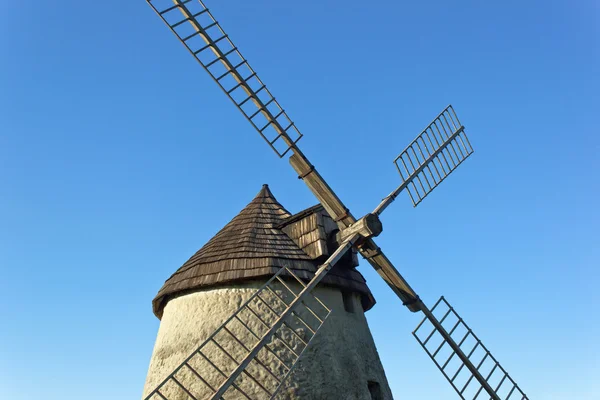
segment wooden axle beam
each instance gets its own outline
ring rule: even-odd
[[[289,159],[291,165],[297,173],[317,198],[329,214],[337,223],[342,232],[358,221],[352,214],[333,191],[315,168],[294,144],[292,148],[294,153]],[[369,236],[357,249],[402,301],[410,311],[415,312],[421,311],[421,303],[418,296],[390,261]]]

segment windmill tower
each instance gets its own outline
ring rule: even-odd
[[[318,374],[314,373],[329,351],[332,358],[345,358],[356,343],[335,343],[337,316],[359,300],[364,310],[368,309],[370,293],[355,270],[355,254],[359,253],[380,275],[410,312],[423,312],[424,319],[412,333],[461,399],[524,400],[528,398],[466,323],[442,296],[432,308],[428,308],[373,239],[382,232],[381,215],[402,191],[407,191],[415,207],[474,152],[453,106],[448,106],[420,133],[394,161],[402,182],[369,213],[357,220],[296,144],[302,137],[300,131],[201,0],[146,0],[279,157],[289,156],[290,165],[319,201],[319,206],[275,225],[276,215],[288,215],[281,206],[264,207],[269,217],[256,217],[256,222],[273,223],[273,227],[262,226],[263,233],[271,232],[291,245],[285,248],[294,253],[293,261],[256,265],[253,257],[230,261],[217,257],[224,250],[250,251],[233,244],[221,250],[213,243],[227,238],[226,227],[167,282],[154,302],[155,314],[163,317],[145,390],[145,400],[256,399],[292,398],[315,399],[378,399],[391,397],[365,321],[356,327],[364,331],[369,350],[355,358],[372,364],[358,373],[360,382],[347,375],[344,384],[358,388],[350,394],[336,390],[340,383],[336,367],[328,367]],[[306,247],[304,219],[310,214],[317,220],[330,218],[332,227],[317,235],[323,246]],[[202,298],[228,298],[232,304],[205,307]],[[207,318],[194,326],[190,316],[202,312]],[[203,272],[197,261],[215,264]],[[267,243],[271,251],[282,251],[275,243]],[[305,378],[320,379],[318,388]],[[211,282],[220,284],[218,289],[209,289]],[[282,231],[294,245],[278,234]],[[330,366],[342,364],[330,360]]]
[[[292,297],[284,285],[298,293],[301,285],[295,278],[310,282],[318,266],[336,247],[337,225],[320,205],[315,206],[292,216],[276,199],[265,184],[258,194],[247,206],[167,280],[153,302],[154,312],[161,322],[147,378],[144,397],[166,377],[280,269],[287,268],[273,288],[276,293],[287,301]],[[292,374],[280,390],[284,399],[318,399],[322,398],[359,399],[373,398],[382,400],[393,398],[363,312],[373,307],[375,301],[361,274],[354,267],[358,264],[356,253],[348,252],[324,278],[313,293],[327,308],[314,299],[306,304],[316,315],[325,316],[333,311]],[[253,338],[243,324],[260,333],[262,320],[268,323],[285,307],[271,292],[259,295],[240,315],[241,321],[236,320],[204,347],[202,354],[190,361],[212,387],[218,385],[222,371],[225,375],[235,364],[224,352],[236,360],[242,360]],[[271,345],[270,350],[259,355],[260,363],[255,364],[248,382],[240,382],[240,390],[251,398],[272,392],[278,383],[277,375],[286,372],[284,364],[291,365],[293,355],[284,343],[297,353],[302,350],[320,322],[305,308]],[[209,394],[210,387],[195,387],[195,396]],[[234,393],[231,398],[246,398],[240,393]],[[216,364],[212,367],[204,357]],[[163,394],[170,395],[167,387]]]

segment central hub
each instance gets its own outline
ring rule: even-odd
[[[358,245],[365,240],[377,236],[381,233],[383,229],[382,224],[379,218],[376,214],[370,213],[359,220],[345,229],[340,233],[340,238],[342,242],[349,237],[355,234],[359,234],[361,238]]]

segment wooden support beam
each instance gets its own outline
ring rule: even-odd
[[[372,239],[367,239],[359,249],[361,254],[373,267],[376,271],[403,302],[411,312],[416,312],[421,311],[421,303],[417,295],[414,291],[390,261]]]
[[[357,221],[354,217],[324,180],[312,164],[311,165],[298,148],[294,148],[294,153],[290,158],[290,163],[299,176],[306,184],[332,218],[336,221],[342,232]],[[368,238],[358,249],[361,254],[373,267],[408,308],[413,312],[421,311],[418,300],[418,296],[385,255],[381,251],[372,239]]]

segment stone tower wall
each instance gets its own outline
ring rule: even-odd
[[[357,293],[352,293],[347,297],[345,306],[341,290],[330,287],[317,287],[313,293],[333,311],[291,375],[286,381],[278,399],[337,400],[391,400],[392,396]],[[165,307],[151,360],[144,391],[144,398],[252,295],[264,283],[258,282],[248,282],[202,290],[171,299]],[[217,372],[198,356],[189,361],[209,383],[221,380]],[[240,361],[245,355],[243,349],[224,336],[217,339],[226,350]],[[283,371],[273,356],[263,350],[260,354],[261,359],[274,371]],[[266,385],[274,380],[262,368],[256,367],[250,372]],[[269,398],[255,385],[243,386],[253,398]],[[195,394],[210,394],[206,388],[200,384],[194,387]],[[258,308],[261,317],[268,321],[273,316],[265,309]],[[173,391],[167,400],[185,400],[185,396],[178,397]],[[245,398],[231,390],[225,398]],[[234,333],[242,337],[248,333],[241,326]],[[301,335],[306,334],[300,324],[294,329]],[[250,328],[259,332],[261,328],[252,322]],[[221,368],[227,372],[233,366],[222,364]],[[290,332],[286,340],[293,342],[295,338]],[[190,379],[183,372],[177,379]],[[348,313],[348,299],[354,311]],[[273,347],[277,353],[278,344],[274,341]],[[293,289],[298,293],[301,289],[296,285]],[[206,352],[210,355],[211,350],[207,345]]]

